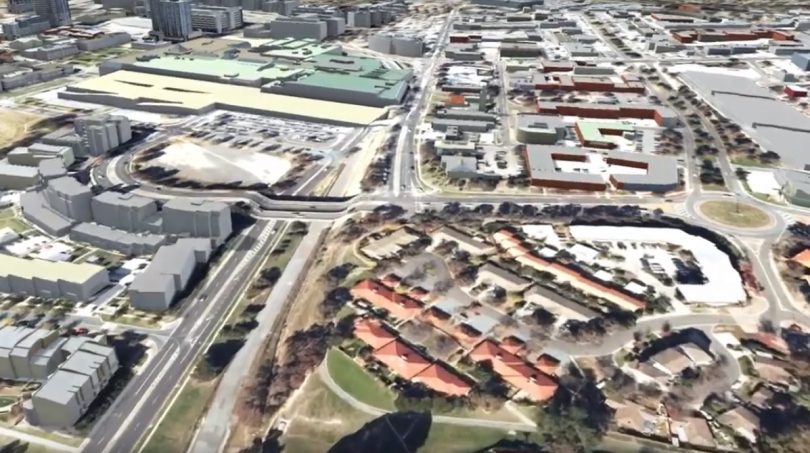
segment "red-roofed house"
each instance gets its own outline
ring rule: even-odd
[[[354,327],[354,335],[361,340],[370,346],[375,350],[390,343],[396,339],[396,336],[390,331],[378,320],[366,318],[355,320]]]
[[[806,249],[801,252],[795,255],[790,260],[799,264],[805,268],[810,268],[810,249]]]
[[[403,378],[409,380],[427,368],[431,365],[430,361],[406,344],[399,340],[395,340],[380,348],[373,352],[373,357],[380,362],[384,364],[391,370]]]
[[[506,350],[492,340],[484,340],[470,352],[470,358],[477,363],[485,362],[490,364],[491,369],[505,381],[519,390],[522,396],[537,402],[542,402],[551,398],[556,392],[558,385],[553,379],[536,368],[529,365],[517,356]]]
[[[412,381],[421,383],[430,388],[438,392],[454,396],[465,396],[470,392],[471,386],[455,373],[438,364],[433,364],[414,377]]]
[[[401,283],[402,279],[394,273],[390,273],[386,275],[381,279],[382,283],[390,288],[395,288]]]
[[[387,311],[392,317],[400,319],[409,319],[419,314],[422,308],[421,303],[407,296],[397,293],[388,287],[375,280],[367,279],[356,284],[351,291],[352,296],[357,299],[363,299],[374,305]]]
[[[556,375],[558,370],[560,366],[560,361],[556,358],[548,354],[544,353],[537,357],[535,362],[535,366],[540,370],[545,373],[552,376]]]

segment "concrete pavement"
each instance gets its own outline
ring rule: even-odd
[[[217,328],[235,299],[234,295],[239,293],[249,281],[244,277],[253,272],[260,262],[253,257],[263,256],[269,243],[267,231],[272,231],[273,222],[261,220],[234,240],[233,250],[227,254],[215,271],[215,275],[204,283],[202,291],[210,295],[204,300],[187,301],[188,306],[181,321],[165,343],[132,379],[119,396],[113,405],[94,427],[81,450],[88,453],[133,452],[144,434],[162,411],[167,401],[206,346],[208,339]]]
[[[277,319],[291,295],[295,294],[294,288],[298,285],[320,243],[321,236],[329,227],[324,224],[313,224],[299,245],[267,299],[264,307],[257,317],[258,326],[252,330],[247,339],[225,371],[221,378],[211,405],[188,452],[195,453],[213,453],[221,451],[224,442],[228,439],[235,405],[242,385],[252,368],[251,364],[259,356],[260,350],[272,333]]]

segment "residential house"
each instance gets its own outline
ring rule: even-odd
[[[543,402],[549,400],[556,392],[558,385],[552,378],[536,368],[528,364],[517,356],[507,351],[492,340],[487,339],[478,344],[470,353],[469,357],[476,363],[486,363],[494,373],[519,391],[516,397],[525,398],[537,402]]]
[[[738,406],[720,415],[717,419],[719,423],[733,429],[739,435],[747,439],[752,444],[756,442],[760,425],[760,418],[750,410],[742,406]]]
[[[352,296],[357,299],[364,299],[376,307],[384,309],[393,317],[402,320],[409,319],[419,314],[422,309],[421,303],[405,295],[398,293],[375,280],[367,279],[357,283],[351,290]]]
[[[444,242],[456,242],[458,249],[475,256],[488,255],[495,253],[496,250],[494,246],[483,241],[461,232],[455,229],[444,226],[432,232],[431,236],[434,246],[438,245]]]
[[[487,262],[478,269],[476,285],[484,284],[496,286],[510,292],[522,292],[531,285],[531,281],[502,268],[491,262]]]
[[[429,388],[441,393],[453,396],[467,396],[472,389],[471,385],[455,373],[444,366],[434,363],[415,376],[412,380],[423,384]]]
[[[431,362],[415,350],[400,340],[395,340],[376,350],[371,354],[375,359],[384,364],[391,370],[403,378],[410,380],[430,366]]]

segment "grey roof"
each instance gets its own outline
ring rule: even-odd
[[[99,202],[117,206],[138,207],[142,207],[155,204],[154,200],[136,195],[131,193],[122,193],[111,191],[106,191],[92,198],[93,200]]]
[[[69,338],[68,339],[63,346],[63,350],[64,350],[70,354],[74,353],[80,349],[84,344],[90,341],[89,338],[85,337],[74,336]]]
[[[75,179],[66,175],[65,177],[57,178],[50,181],[48,185],[50,188],[61,194],[68,195],[78,195],[90,193],[90,188],[80,183]]]
[[[804,169],[810,165],[810,156],[807,152],[807,143],[810,143],[810,119],[791,106],[775,98],[768,89],[760,86],[749,78],[722,74],[687,71],[680,76],[701,94],[708,102],[725,116],[741,126],[757,143],[765,149],[777,153],[785,166],[797,169]]]
[[[447,173],[477,173],[477,159],[474,157],[454,155],[446,155],[441,157],[441,164]]]
[[[66,234],[71,227],[77,223],[73,220],[65,217],[56,211],[50,208],[42,193],[38,191],[29,191],[23,193],[20,198],[21,205],[25,218],[31,222],[47,231],[57,235]]]
[[[0,348],[11,350],[36,330],[34,329],[26,327],[6,326],[0,329]]]
[[[516,286],[527,285],[532,282],[506,269],[500,267],[490,262],[488,262],[480,267],[478,271],[479,278],[484,273],[490,274],[497,279],[501,281],[504,281]],[[498,281],[492,282],[497,285]]]
[[[556,166],[555,159],[561,156],[569,156],[573,158],[578,158],[587,159],[587,151],[581,148],[573,147],[542,145],[527,145],[525,151],[527,158],[526,167],[531,179],[535,179],[555,181],[576,182],[594,184],[605,184],[602,176],[597,174],[564,172],[559,172]]]
[[[114,244],[122,249],[128,249],[132,244],[154,249],[164,243],[165,237],[161,235],[148,233],[140,234],[112,228],[108,226],[93,223],[83,222],[75,226],[72,231],[78,234],[89,236],[96,239]],[[83,241],[86,239],[80,236],[75,239],[79,241]]]
[[[161,247],[154,256],[147,269],[136,277],[130,286],[130,291],[147,292],[163,292],[173,287],[174,276],[182,271],[190,256],[197,262],[196,253],[201,251],[210,252],[211,248],[210,240],[203,238],[179,239],[175,244]],[[178,291],[182,288],[174,288]]]
[[[53,331],[44,329],[35,329],[31,334],[26,337],[15,346],[19,348],[29,349],[35,345],[39,341],[51,335]]]
[[[543,130],[554,131],[567,128],[562,118],[558,116],[549,115],[527,114],[522,114],[517,116],[517,124],[518,128],[532,130]]]
[[[471,109],[443,109],[436,112],[435,117],[439,118],[443,118],[478,121],[492,122],[496,122],[496,117],[494,114]]]
[[[32,167],[26,166],[16,165],[0,162],[0,176],[9,176],[31,178],[36,178],[38,174],[38,171],[36,167]]]
[[[202,200],[190,198],[182,198],[178,197],[170,200],[164,204],[164,209],[166,208],[178,210],[182,210],[194,212],[217,212],[229,209],[228,205],[222,202]]]
[[[60,365],[59,369],[87,375],[91,375],[95,374],[95,370],[99,368],[106,360],[106,356],[96,354],[86,351],[82,348],[71,355],[65,362]]]
[[[679,183],[679,178],[677,165],[677,161],[674,157],[615,151],[611,151],[607,153],[607,160],[609,164],[614,164],[613,160],[619,160],[636,164],[641,164],[646,166],[646,174],[611,174],[611,179],[622,184],[635,187],[646,186],[650,189],[662,188],[666,187],[671,188],[675,186]]]
[[[589,319],[597,317],[600,315],[598,312],[576,302],[562,296],[555,292],[538,285],[535,285],[527,291],[526,295],[537,294],[546,299],[564,308],[574,312],[584,317]]]
[[[479,129],[484,130],[488,130],[494,127],[494,122],[490,121],[471,120],[467,120],[451,118],[434,118],[431,123],[433,127],[440,126],[448,127],[449,126],[457,126],[461,131],[470,130],[475,130]]]
[[[45,159],[39,162],[37,168],[41,176],[46,179],[51,179],[61,177],[66,175],[67,171],[64,165],[64,161],[59,158],[51,158],[49,159]]]
[[[59,369],[49,379],[34,395],[38,398],[48,400],[60,404],[66,404],[73,399],[74,395],[92,378],[88,375]]]

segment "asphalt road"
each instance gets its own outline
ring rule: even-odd
[[[273,222],[260,219],[254,226],[235,239],[232,249],[204,285],[200,294],[209,294],[205,300],[186,301],[187,307],[181,321],[170,336],[164,347],[159,348],[140,373],[132,379],[113,405],[93,429],[83,447],[83,451],[88,453],[133,452],[143,435],[155,421],[187,372],[207,345],[207,340],[218,327],[236,297],[249,281],[245,278],[262,262],[252,258],[266,254]]]
[[[221,378],[209,410],[202,423],[188,452],[193,453],[209,453],[219,451],[228,438],[234,410],[238,394],[255,358],[259,356],[262,347],[273,332],[273,328],[290,294],[294,292],[304,273],[311,257],[316,251],[321,235],[330,226],[325,223],[311,223],[307,234],[302,240],[267,299],[264,307],[257,317],[258,326],[252,330],[245,343],[229,365]]]

